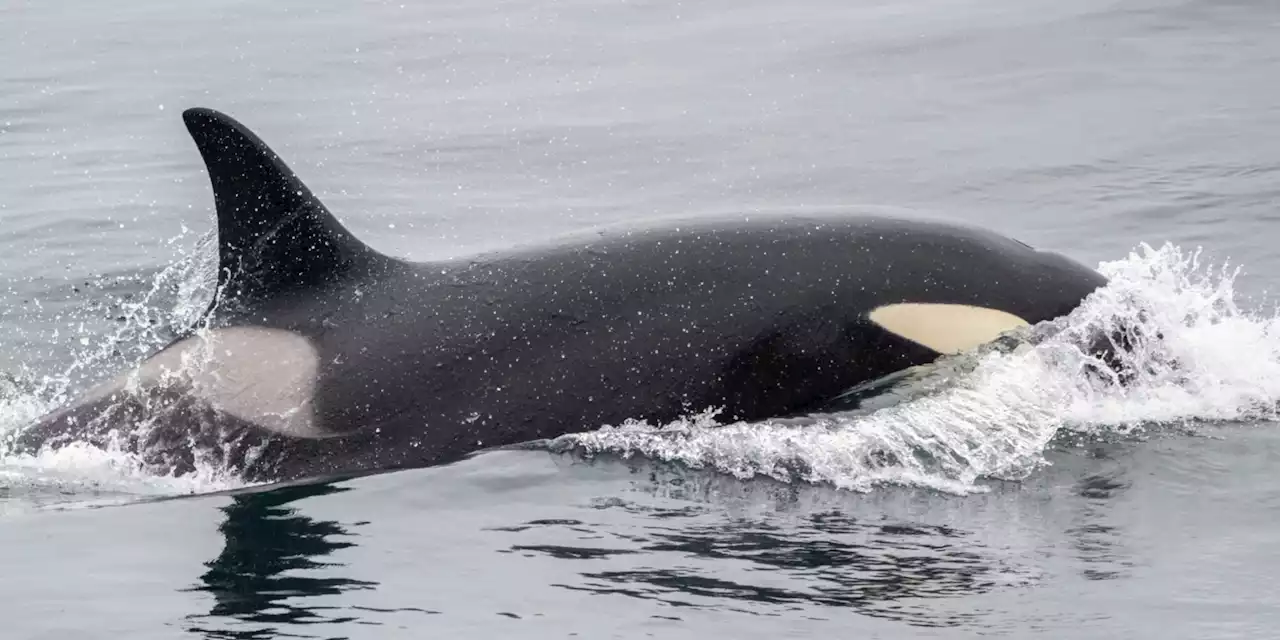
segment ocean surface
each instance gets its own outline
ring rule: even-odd
[[[179,478],[149,476],[128,454],[85,446],[29,457],[0,444],[0,636],[7,638],[972,638],[1270,638],[1280,633],[1280,326],[1271,294],[1280,272],[1280,2],[1261,0],[892,0],[342,3],[233,1],[96,3],[9,0],[0,6],[0,443],[84,387],[155,350],[207,300],[213,211],[206,174],[178,116],[193,105],[222,109],[260,133],[358,236],[383,252],[423,261],[516,245],[605,224],[676,214],[876,206],[980,225],[1097,266],[1112,283],[1028,349],[980,351],[940,363],[928,388],[871,412],[827,415],[818,427],[769,422],[712,429],[705,414],[668,424],[580,425],[582,432],[530,450],[485,453],[456,464],[339,482],[251,488],[213,467]],[[1125,390],[1091,385],[1061,353],[1072,330],[1129,323],[1163,336],[1127,356],[1139,374]]]

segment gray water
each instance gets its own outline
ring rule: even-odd
[[[1122,395],[1085,387],[1044,351],[968,362],[945,392],[806,434],[776,423],[709,430],[695,418],[675,425],[591,426],[551,450],[488,453],[451,466],[239,495],[221,493],[241,486],[213,470],[195,479],[150,478],[109,450],[30,458],[0,454],[0,626],[6,638],[559,637],[851,637],[1272,638],[1280,561],[1272,533],[1280,517],[1280,436],[1273,421],[1280,396],[1280,325],[1271,314],[1280,206],[1280,4],[1261,0],[961,0],[741,2],[266,3],[18,2],[0,6],[0,432],[14,432],[85,379],[107,374],[163,341],[165,325],[188,312],[213,218],[206,175],[178,115],[191,105],[222,109],[258,131],[356,234],[383,252],[424,260],[519,244],[606,223],[676,214],[877,205],[976,224],[1100,265],[1117,284],[1070,323],[1104,322],[1143,311],[1191,373],[1172,377],[1159,353],[1136,355],[1155,372]],[[992,451],[942,468],[869,469],[859,451],[885,442],[958,433]]]

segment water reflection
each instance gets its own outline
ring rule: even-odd
[[[301,514],[290,503],[305,498],[342,492],[350,489],[329,484],[314,484],[234,496],[231,504],[221,508],[227,518],[219,528],[225,539],[223,550],[216,558],[206,563],[207,571],[200,577],[201,583],[190,590],[212,594],[216,602],[207,615],[192,616],[189,630],[209,638],[248,640],[281,637],[300,637],[300,628],[316,624],[341,624],[356,621],[348,609],[342,616],[329,613],[336,607],[318,606],[309,601],[317,596],[336,595],[349,590],[374,588],[377,583],[317,573],[343,565],[320,560],[337,550],[353,546],[343,525],[334,521],[317,520]],[[289,628],[287,633],[280,633],[279,626]]]
[[[767,518],[746,518],[727,521],[710,510],[691,508],[666,510],[614,499],[599,501],[597,509],[621,509],[644,519],[640,530],[614,531],[577,521],[545,520],[499,529],[529,538],[548,538],[556,544],[514,544],[506,552],[584,562],[580,582],[558,587],[597,594],[615,594],[656,601],[678,608],[709,608],[769,616],[800,609],[819,617],[849,610],[919,626],[946,627],[972,623],[976,614],[929,604],[940,598],[973,595],[1028,584],[1034,577],[982,544],[973,534],[944,526],[860,520],[838,512],[814,513],[776,523]],[[644,553],[642,564],[626,558]]]
[[[1066,531],[1079,560],[1084,564],[1080,574],[1088,580],[1109,580],[1127,577],[1133,566],[1132,551],[1125,547],[1125,530],[1113,523],[1117,520],[1111,512],[1117,507],[1117,501],[1130,487],[1127,468],[1117,457],[1118,445],[1097,445],[1088,450],[1087,457],[1099,466],[1075,485],[1075,492],[1083,501],[1076,516],[1077,524]]]
[[[783,483],[761,478],[744,481],[722,474],[637,458],[595,457],[589,464],[619,466],[638,478],[631,489],[669,507],[660,508],[616,498],[598,501],[596,508],[627,512],[635,517],[584,518],[580,521],[536,521],[502,529],[522,538],[502,551],[575,562],[579,579],[558,587],[591,593],[625,595],[678,607],[712,608],[761,615],[839,615],[842,610],[919,626],[998,626],[1010,615],[982,594],[1039,597],[1028,590],[1072,573],[1090,580],[1113,580],[1131,577],[1135,552],[1123,512],[1133,499],[1131,442],[1078,444],[1050,452],[1054,465],[1025,482],[988,482],[989,494],[960,498],[917,489],[884,487],[865,495],[800,483]],[[1044,623],[1047,614],[1038,611],[1031,616]]]

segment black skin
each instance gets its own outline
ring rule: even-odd
[[[599,231],[552,243],[439,263],[410,263],[378,254],[349,235],[262,141],[229,117],[209,110],[192,110],[183,115],[209,167],[218,209],[222,293],[211,309],[211,326],[254,325],[297,332],[313,341],[322,361],[316,404],[320,430],[337,437],[299,438],[276,434],[197,405],[176,390],[155,391],[147,410],[139,399],[117,398],[56,413],[22,435],[29,448],[75,432],[91,418],[110,410],[114,426],[165,411],[140,448],[179,472],[191,466],[186,440],[195,431],[250,480],[275,480],[431,465],[458,459],[476,450],[552,437],[636,419],[661,424],[716,406],[723,421],[764,419],[806,412],[859,384],[937,358],[939,354],[881,330],[866,319],[872,308],[898,302],[960,303],[1001,309],[1034,323],[1065,315],[1105,282],[1101,274],[1068,259],[986,231],[940,223],[844,214],[705,218]]]

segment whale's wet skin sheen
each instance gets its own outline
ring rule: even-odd
[[[981,346],[1006,332],[1066,315],[1106,280],[1074,261],[983,230],[932,222],[842,213],[702,219],[603,230],[594,235],[441,263],[411,263],[380,254],[353,237],[269,148],[245,127],[215,110],[191,109],[183,117],[209,169],[218,216],[218,293],[197,329],[140,366],[23,431],[18,444],[30,452],[82,441],[122,440],[162,473],[189,473],[201,455],[213,455],[250,480],[280,480],[438,464],[487,448],[525,443],[631,420],[666,422],[714,409],[727,421],[778,418],[818,409],[848,389],[898,371]]]

